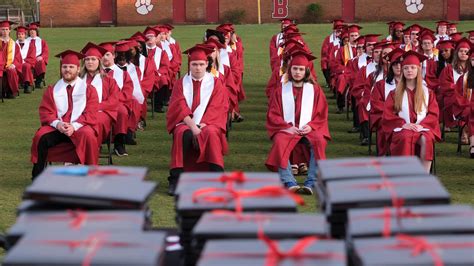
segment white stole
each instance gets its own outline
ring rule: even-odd
[[[211,96],[214,89],[214,78],[212,74],[206,73],[201,83],[200,90],[200,103],[198,107],[194,110],[193,115],[193,120],[196,124],[200,124],[202,118],[209,102]],[[186,74],[183,80],[183,94],[185,98],[187,105],[191,110],[193,101],[193,84],[191,75]]]
[[[463,74],[464,73],[458,73],[453,67],[452,74],[453,72],[454,84],[456,84],[459,79]]]
[[[400,112],[398,113],[399,117],[403,118],[406,124],[411,123],[410,120],[410,112],[408,98],[408,93],[405,91],[403,95],[402,102],[402,108]],[[423,87],[424,96],[425,100],[424,105],[422,105],[422,109],[421,112],[417,113],[417,119],[415,123],[419,124],[423,121],[427,114],[427,109],[429,102],[429,93],[428,89],[424,86]],[[402,130],[402,128],[395,128],[393,131],[398,132]],[[423,128],[422,131],[429,131],[429,129]]]
[[[26,58],[27,57],[30,44],[30,42],[26,40],[25,40],[23,44],[24,44],[22,48],[20,44],[20,43],[17,39],[16,41],[16,45],[17,43],[20,48],[20,53],[23,60],[22,61],[24,64],[24,61]]]
[[[115,64],[111,67],[111,69],[113,72],[113,77],[115,80],[120,90],[122,90],[124,83],[124,77],[123,70]]]
[[[102,79],[100,75],[101,74],[96,74],[93,79],[91,83],[92,86],[94,86],[96,90],[98,95],[98,100],[100,104],[102,102],[103,88],[103,84]]]
[[[302,129],[306,125],[312,120],[313,107],[314,101],[314,89],[313,84],[309,83],[304,83],[303,88],[302,100],[301,111],[300,115],[299,128]],[[288,123],[292,123],[295,127],[295,102],[293,92],[293,85],[291,81],[282,84],[282,98],[283,112],[284,120]]]
[[[37,36],[35,39],[30,38],[32,37],[27,38],[27,40],[35,41],[36,53],[36,57],[40,56],[42,53],[42,40],[41,38]]]
[[[376,70],[376,68],[377,64],[374,62],[369,62],[371,63],[367,64],[366,69],[366,78],[368,78],[368,76]]]
[[[128,64],[127,67],[127,71],[129,74],[133,83],[133,95],[136,100],[141,104],[143,104],[144,100],[145,100],[141,86],[136,67],[134,64]]]
[[[166,52],[170,61],[172,60],[173,56],[172,52],[169,45],[169,42],[165,40],[161,42],[163,50]]]
[[[157,70],[159,70],[161,61],[162,49],[156,46],[155,49],[154,60],[156,67]]]
[[[224,65],[226,65],[230,67],[230,62],[229,55],[227,51],[227,49],[223,48],[221,48],[220,51],[220,63]]]
[[[363,66],[367,66],[367,54],[363,53],[362,55],[358,57],[358,67],[360,70]]]
[[[393,84],[387,83],[385,80],[384,93],[384,99],[386,100],[390,92],[396,88],[396,84],[395,81],[392,81]]]
[[[169,43],[171,44],[175,44],[176,42],[176,40],[172,37],[170,35],[169,39]]]
[[[283,44],[283,33],[278,33],[276,38],[276,42],[275,46],[278,47],[279,47],[282,42]]]
[[[73,104],[71,118],[71,123],[76,121],[82,114],[85,109],[87,100],[87,94],[86,96],[87,89],[87,85],[85,80],[76,77],[74,88],[72,95],[72,100]],[[53,89],[53,96],[54,100],[57,110],[58,119],[62,121],[62,116],[67,112],[68,108],[68,104],[67,83],[61,78],[55,85]]]
[[[146,57],[144,55],[140,54],[139,61],[139,68],[141,72],[140,80],[143,80],[143,78],[145,70]]]

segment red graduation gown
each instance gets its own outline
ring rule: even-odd
[[[98,139],[97,143],[100,147],[104,140],[108,138],[113,123],[115,123],[117,119],[117,115],[119,103],[118,99],[120,91],[116,82],[114,79],[108,76],[105,76],[101,78],[102,80],[102,101],[98,104],[97,121],[96,127],[98,135]],[[93,77],[88,74],[86,81],[88,85],[92,85],[91,84]]]
[[[18,73],[19,77],[21,83],[29,82],[30,86],[34,83],[33,68],[35,66],[36,62],[36,49],[30,45],[28,48],[27,54],[25,58],[23,58],[22,68],[21,69],[21,73]],[[26,43],[24,43],[19,45],[22,49],[25,44]],[[27,41],[29,40],[25,40],[25,42]]]
[[[292,135],[282,131],[293,126],[284,120],[282,96],[282,89],[281,86],[272,94],[270,101],[267,114],[267,119],[266,124],[267,132],[273,144],[265,164],[270,171],[278,171],[278,167],[286,168],[291,154],[298,143],[304,137],[299,135]],[[326,159],[325,151],[327,140],[331,140],[328,127],[328,107],[324,93],[318,84],[314,84],[314,101],[313,106],[312,119],[308,124],[313,130],[305,136],[312,145],[316,160]],[[301,99],[302,95],[296,97],[295,108],[295,121],[299,121],[300,112],[296,112],[301,109],[302,100]]]
[[[273,35],[270,41],[269,46],[270,66],[273,72],[277,67],[278,69],[280,62],[280,58],[278,54],[279,45],[277,45],[277,38],[283,33],[280,33]]]
[[[227,153],[228,147],[227,141],[225,137],[227,120],[228,102],[226,91],[221,79],[214,78],[214,88],[205,111],[201,120],[206,125],[197,137],[200,151],[196,151],[183,159],[183,145],[182,141],[184,132],[190,128],[187,125],[181,124],[186,116],[192,117],[193,113],[187,104],[183,92],[183,77],[176,82],[170,100],[168,112],[166,113],[167,129],[169,133],[173,135],[173,142],[171,152],[171,157],[170,168],[182,168],[186,171],[198,170],[203,169],[208,170],[208,163],[212,163],[220,166],[224,169],[224,161],[223,156]]]
[[[35,76],[37,76],[46,72],[46,65],[48,64],[49,56],[49,48],[45,40],[43,39],[41,39],[42,52],[41,54],[36,56],[36,51],[35,53],[35,62],[34,66],[35,72]],[[33,39],[31,39],[30,49],[33,46],[36,50],[34,42],[35,43]],[[36,59],[38,56],[42,56],[43,60],[40,61]]]
[[[426,157],[421,159],[429,160],[433,160],[433,143],[440,140],[440,136],[441,136],[438,119],[438,107],[434,93],[430,90],[426,117],[419,124],[430,131],[417,132],[404,129],[398,132],[394,132],[394,128],[400,128],[405,124],[405,120],[392,110],[394,110],[394,91],[391,91],[385,103],[384,110],[381,123],[382,129],[385,133],[390,146],[390,154],[393,156],[401,156],[420,155],[418,143],[419,138],[423,135],[426,139]],[[415,123],[417,119],[417,115],[414,109],[414,91],[407,90],[410,119],[410,123]]]
[[[330,38],[332,34],[324,38],[321,47],[321,60],[320,65],[321,63],[321,69],[324,70],[329,68],[329,63],[328,59],[331,48]]]
[[[8,87],[3,89],[10,92],[14,95],[18,95],[19,85],[19,78],[18,73],[22,71],[22,59],[20,51],[20,46],[14,42],[13,43],[15,46],[15,52],[13,56],[13,60],[12,64],[16,67],[12,69],[8,69],[7,62],[8,47],[7,42],[2,42],[0,49],[1,54],[0,57],[0,77],[4,77],[6,73]]]
[[[439,81],[437,75],[438,62],[433,59],[427,59],[423,63],[422,62],[425,73],[424,79],[427,85],[427,86],[430,90],[437,91],[437,90],[439,86]]]
[[[97,143],[97,133],[95,129],[97,121],[98,103],[98,98],[96,90],[93,86],[88,85],[86,91],[86,106],[81,116],[75,121],[82,124],[83,126],[73,133],[70,138],[76,149],[76,154],[79,159],[81,164],[92,165],[97,165],[98,163],[99,151]],[[37,149],[39,141],[43,135],[55,131],[56,129],[50,125],[54,120],[58,119],[57,108],[54,99],[53,92],[54,86],[48,86],[43,95],[43,97],[39,107],[39,111],[41,126],[35,134],[31,148],[31,160],[33,163],[37,163],[38,151]],[[73,106],[69,106],[69,110],[72,110]]]
[[[122,88],[118,87],[119,91],[118,98],[119,103],[117,111],[117,119],[114,126],[114,135],[119,134],[126,134],[127,132],[133,109],[133,83],[128,72],[124,71],[123,80],[123,84]],[[108,71],[108,76],[113,79],[113,70]]]
[[[157,90],[164,86],[169,85],[169,80],[168,71],[170,63],[169,60],[167,53],[163,50],[161,50],[161,57],[159,66],[156,66],[154,59],[154,56],[157,49],[155,48],[148,50],[148,55],[146,60],[149,61],[148,64],[154,64],[156,69],[155,74],[154,86]]]
[[[474,134],[474,98],[471,94],[470,108],[469,125],[470,132],[470,136],[473,136]],[[472,143],[471,144],[472,146]]]
[[[142,104],[140,113],[141,119],[145,120],[146,119],[147,109],[147,102],[146,100],[149,94],[152,92],[155,79],[155,70],[156,72],[155,64],[150,63],[151,61],[145,59],[145,64],[143,76],[141,80],[140,79],[140,83],[145,100]],[[138,65],[137,67],[137,73],[139,77],[142,75],[141,70]]]
[[[456,83],[454,80],[453,71],[453,67],[449,63],[442,71],[439,78],[440,90],[442,94],[444,107],[444,113],[443,113],[445,121],[447,127],[452,127],[456,126],[456,122],[452,116],[464,116],[462,117],[467,118],[469,110],[468,108],[469,104],[463,97],[463,87],[464,73],[458,79]],[[465,118],[463,121],[467,121]]]

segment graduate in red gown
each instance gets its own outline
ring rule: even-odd
[[[446,41],[450,39],[449,36],[449,34],[447,32],[447,25],[450,23],[447,21],[437,21],[437,25],[435,39],[434,43],[435,47],[440,41]]]
[[[402,66],[402,77],[395,90],[391,91],[386,100],[381,125],[390,145],[389,149],[392,156],[405,156],[418,155],[424,166],[427,172],[429,172],[433,158],[434,152],[434,143],[440,140],[440,131],[438,119],[438,108],[434,92],[430,91],[423,83],[421,72],[421,62],[427,58],[414,51],[408,51],[403,55]]]
[[[377,134],[377,156],[385,156],[388,152],[387,138],[386,138],[381,126],[381,121],[384,110],[385,102],[390,92],[395,89],[401,78],[401,64],[400,59],[404,52],[401,48],[397,48],[385,56],[390,63],[386,78],[375,83],[373,90],[370,97],[370,126],[371,130],[376,130]]]
[[[168,111],[166,115],[168,132],[173,135],[173,142],[171,152],[170,175],[168,179],[169,183],[169,194],[173,196],[180,174],[185,171],[194,171],[198,170],[209,171],[224,171],[224,156],[227,152],[228,146],[225,136],[227,119],[228,101],[226,89],[222,81],[205,70],[209,67],[208,55],[214,51],[207,45],[197,45],[184,52],[188,54],[189,73],[177,81],[172,93]]]
[[[474,98],[472,95],[474,87],[474,71],[472,71],[468,73],[466,88],[466,91],[470,98],[470,105],[466,108],[470,110],[468,122],[468,128],[470,139],[469,138],[470,144],[470,157],[474,159]],[[471,69],[474,69],[474,46],[471,46],[470,62],[469,62],[471,66]]]
[[[422,62],[422,74],[427,86],[431,90],[435,91],[439,88],[439,83],[437,75],[437,69],[438,65],[437,63],[439,50],[434,47],[435,36],[428,30],[426,28],[421,34],[419,38],[420,40],[421,48],[420,52],[428,59]]]
[[[39,22],[35,22],[28,25],[29,31],[29,38],[28,38],[31,42],[30,47],[34,47],[36,51],[35,58],[34,70],[35,84],[35,88],[41,88],[41,85],[45,77],[46,67],[48,63],[49,57],[49,49],[46,41],[39,37],[39,29],[40,25]]]
[[[331,51],[334,46],[339,46],[340,42],[340,41],[339,37],[342,31],[342,28],[344,21],[340,19],[335,19],[337,20],[333,20],[333,31],[329,36],[325,37],[321,46],[321,69],[326,80],[326,84],[330,84],[330,79],[331,75],[329,65],[329,55]]]
[[[41,126],[35,134],[31,148],[31,160],[34,165],[32,172],[33,179],[41,173],[45,167],[47,160],[49,149],[61,143],[71,143],[75,146],[77,155],[81,164],[92,165],[97,165],[98,162],[99,150],[97,142],[97,133],[95,129],[99,102],[96,90],[93,86],[87,85],[85,80],[79,78],[80,59],[84,56],[74,51],[68,50],[57,55],[61,60],[61,74],[62,78],[53,86],[49,86],[44,93],[39,107],[39,111]]]
[[[98,101],[99,103],[98,108],[96,129],[98,134],[98,139],[97,143],[100,147],[103,142],[108,139],[113,125],[117,119],[117,111],[119,103],[118,97],[120,91],[116,82],[113,78],[108,76],[107,73],[103,72],[101,65],[101,60],[103,56],[108,51],[103,48],[90,42],[80,51],[84,57],[84,67],[81,73],[81,78],[86,81],[87,85],[92,85],[96,90],[98,97]]]
[[[270,66],[272,69],[275,64],[275,61],[277,64],[279,60],[278,57],[278,50],[281,44],[284,42],[283,31],[286,27],[292,24],[292,20],[286,18],[281,20],[281,31],[277,34],[273,35],[270,41],[269,46]]]
[[[3,92],[7,98],[14,98],[18,95],[19,87],[19,80],[18,73],[21,72],[22,66],[22,59],[20,47],[9,35],[11,29],[11,25],[16,23],[9,21],[1,21],[0,24],[0,86],[3,82]]]
[[[469,31],[465,32],[468,34],[468,37],[467,37],[471,43],[472,44],[474,45],[474,30]]]
[[[462,99],[467,82],[467,78],[466,74],[471,70],[470,64],[468,64],[471,43],[465,38],[464,38],[457,42],[453,57],[453,63],[445,67],[441,73],[439,79],[440,87],[440,91],[442,94],[444,106],[445,125],[450,128],[455,126],[459,123],[464,124],[467,120],[467,116]],[[463,144],[467,144],[468,140],[467,132],[464,132],[462,139]]]
[[[102,58],[102,65],[107,75],[115,80],[119,89],[117,111],[117,118],[113,128],[114,144],[114,151],[117,156],[127,156],[128,154],[126,150],[125,144],[132,144],[133,139],[130,135],[129,130],[130,120],[134,119],[133,116],[134,109],[133,98],[133,82],[127,70],[125,56],[121,55],[120,60],[115,56],[122,52],[116,51],[114,46],[117,42],[106,42],[98,45],[107,50],[107,51]],[[121,49],[127,51],[128,47],[123,45]]]
[[[26,37],[28,28],[21,26],[19,26],[15,29],[17,33],[17,38],[16,42],[20,48],[20,52],[22,59],[22,66],[21,71],[17,71],[19,78],[20,85],[23,89],[25,94],[28,94],[32,92],[32,86],[34,82],[32,67],[36,61],[36,51],[34,47],[30,47],[30,41]]]
[[[288,72],[288,78],[272,95],[268,108],[266,125],[268,134],[273,143],[266,162],[266,167],[272,171],[278,171],[285,186],[292,191],[299,191],[300,193],[311,194],[316,178],[316,160],[322,160],[326,158],[325,150],[327,143],[330,138],[328,126],[328,107],[324,93],[320,87],[311,76],[309,66],[315,57],[303,51],[293,53]],[[299,188],[291,171],[290,156],[296,146],[300,142],[306,145],[310,152],[308,176],[303,186]]]

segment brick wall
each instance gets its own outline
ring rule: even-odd
[[[472,0],[460,0],[460,19],[470,20],[474,20],[474,1]]]
[[[173,10],[172,5],[173,0],[159,0],[159,2],[155,1],[153,9],[146,15],[142,15],[137,12],[135,6],[135,1],[125,0],[116,0],[117,6],[117,25],[121,26],[136,25],[147,25],[158,24],[164,22],[172,22],[172,14]],[[95,1],[100,2],[99,0]]]
[[[396,19],[404,21],[407,20],[434,20],[443,19],[444,15],[444,10],[445,0],[423,0],[424,6],[422,10],[415,14],[409,13],[406,9],[405,1],[401,0],[386,0],[382,1],[364,0],[355,0],[355,21],[363,21],[368,19],[378,21],[386,21]]]
[[[43,26],[49,26],[52,19],[53,27],[66,26],[95,26],[99,24],[100,14],[100,0],[83,0],[79,1],[75,0],[41,0],[40,5],[40,20]]]

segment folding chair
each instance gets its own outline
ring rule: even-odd
[[[102,144],[106,144],[107,148],[107,153],[103,154],[102,153],[99,155],[99,159],[107,159],[107,164],[109,165],[113,165],[112,153],[113,150],[111,146],[111,142],[113,138],[113,128],[112,126],[108,137]]]
[[[80,161],[76,153],[76,149],[73,143],[61,143],[53,147],[48,150],[48,156],[46,162],[47,165],[51,165],[53,162],[64,163],[66,162],[75,164],[79,164],[81,162]]]
[[[436,149],[435,142],[433,142],[433,158],[430,170],[430,174],[435,175],[436,175]]]
[[[462,146],[465,145],[469,145],[469,143],[467,144],[463,144],[462,142],[462,138],[463,132],[465,128],[468,123],[464,123],[464,125],[462,125],[462,119],[459,119],[458,122],[457,129],[458,127],[458,132],[457,149],[457,155],[461,155],[462,153]]]

